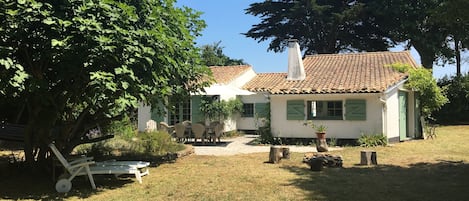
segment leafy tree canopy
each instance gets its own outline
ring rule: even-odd
[[[467,115],[469,112],[469,74],[467,73],[460,76],[446,77],[446,76],[438,81],[438,85],[445,89],[449,102],[443,106],[441,110],[436,111],[432,114],[438,121],[442,123],[457,124],[469,124],[469,115]]]
[[[199,18],[199,13],[187,8],[176,8],[173,0],[87,0],[40,1],[32,0],[0,0],[0,94],[5,97],[1,103],[2,110],[9,107],[4,100],[9,100],[22,108],[21,117],[28,126],[26,138],[26,161],[33,161],[33,147],[40,147],[39,158],[44,157],[47,143],[53,139],[64,149],[69,151],[82,139],[88,126],[99,124],[120,116],[138,105],[139,101],[154,104],[162,103],[168,95],[184,95],[206,85],[206,83],[197,81],[209,71],[200,62],[199,50],[194,45],[195,38],[205,25]]]
[[[242,65],[247,64],[242,60],[244,59],[234,59],[229,57],[223,53],[223,48],[225,47],[220,46],[221,42],[222,41],[220,41],[210,45],[204,45],[201,47],[201,51],[202,63],[208,66],[223,66],[238,65]]]
[[[260,17],[261,22],[253,26],[245,35],[259,41],[271,40],[268,50],[283,51],[287,45],[287,39],[296,37],[306,54],[327,53],[337,53],[347,51],[376,51],[385,50],[397,44],[405,44],[407,48],[414,47],[420,55],[422,66],[431,69],[434,62],[438,60],[444,63],[456,61],[459,70],[461,59],[459,53],[467,49],[469,18],[466,10],[469,5],[469,0],[419,0],[415,1],[401,0],[349,0],[345,1],[335,0],[268,0],[260,3],[252,3],[245,13]]]
[[[364,4],[358,1],[324,0],[280,0],[276,1],[266,1],[259,3],[252,3],[245,13],[257,16],[261,18],[261,22],[253,26],[245,35],[248,37],[261,41],[272,39],[268,49],[276,52],[283,51],[287,45],[287,39],[296,38],[306,54],[329,53],[337,53],[345,51],[376,51],[385,50],[391,45],[378,28],[373,18],[366,15]]]
[[[423,116],[428,117],[431,113],[440,109],[444,105],[448,102],[448,99],[441,88],[437,84],[436,80],[432,76],[432,74],[430,70],[423,68],[414,68],[406,64],[395,63],[389,66],[401,72],[409,73],[408,82],[406,83],[406,87],[415,91],[419,98]]]

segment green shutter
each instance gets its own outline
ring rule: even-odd
[[[304,112],[304,100],[288,100],[287,103],[287,120],[304,120],[305,115]]]
[[[256,113],[259,118],[264,118],[269,116],[270,106],[270,104],[268,103],[255,103],[254,108],[255,113]]]
[[[196,96],[191,96],[191,121],[195,123],[196,122],[202,122],[205,120],[203,112],[200,110],[200,106],[201,100],[202,97],[198,95],[194,95]]]
[[[151,119],[157,122],[158,123],[162,121],[164,121],[164,117],[165,113],[164,106],[162,103],[160,103],[155,107],[152,106],[151,111]]]
[[[346,112],[345,117],[346,115],[346,120],[366,120],[366,100],[346,100]]]

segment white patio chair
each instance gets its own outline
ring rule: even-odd
[[[50,143],[49,147],[56,157],[65,168],[66,174],[61,175],[55,186],[57,192],[62,193],[70,192],[72,185],[71,181],[77,176],[87,175],[93,189],[97,189],[93,177],[94,174],[111,174],[117,176],[125,174],[134,174],[139,183],[142,183],[142,179],[141,177],[150,174],[148,169],[142,170],[149,166],[150,162],[136,161],[111,161],[97,162],[93,161],[91,157],[81,158],[71,161],[70,162],[66,160],[53,143]]]

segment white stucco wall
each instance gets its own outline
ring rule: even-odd
[[[303,125],[305,121],[303,120],[287,120],[286,110],[287,108],[287,100],[337,100],[342,100],[344,105],[347,99],[366,99],[366,120],[362,121],[338,120],[313,120],[317,124],[322,124],[327,126],[327,138],[358,138],[362,134],[372,134],[383,133],[383,127],[382,114],[383,104],[379,99],[381,94],[377,93],[369,93],[367,94],[330,94],[308,95],[271,95],[271,122],[272,134],[277,137],[306,138],[311,138],[315,137],[315,133],[312,128]],[[306,115],[306,107],[304,110]]]
[[[237,129],[240,130],[257,130],[255,117],[239,117],[237,120]],[[254,103],[252,104],[259,103],[268,103],[269,101],[268,95],[263,93],[259,93],[257,94],[244,96],[240,96],[241,101],[244,103]]]
[[[395,88],[395,89],[387,93],[385,97],[386,102],[385,109],[385,121],[386,125],[385,126],[385,130],[384,134],[387,135],[388,139],[393,138],[399,138],[399,107],[398,92],[398,88]]]
[[[146,122],[150,120],[151,118],[151,107],[143,104],[144,103],[139,103],[138,112],[137,125],[138,123],[138,131],[142,131],[141,132],[145,131],[146,127]]]
[[[413,138],[416,136],[415,117],[415,105],[414,100],[415,92],[404,89],[404,83],[402,83],[398,86],[394,87],[390,90],[386,91],[385,96],[381,96],[386,102],[385,106],[384,119],[385,124],[383,134],[387,135],[388,139],[394,139],[394,141],[398,140],[400,137],[399,119],[400,119],[399,103],[399,99],[398,95],[399,91],[404,91],[408,92],[407,118],[407,138]]]

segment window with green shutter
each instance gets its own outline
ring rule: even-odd
[[[268,103],[255,103],[254,108],[256,109],[254,109],[257,116],[257,117],[262,118],[264,118],[269,117],[270,109],[270,104]]]
[[[287,103],[287,120],[304,120],[305,115],[304,112],[304,100],[288,100]]]
[[[346,120],[366,120],[366,100],[346,100],[346,115],[345,113]]]

